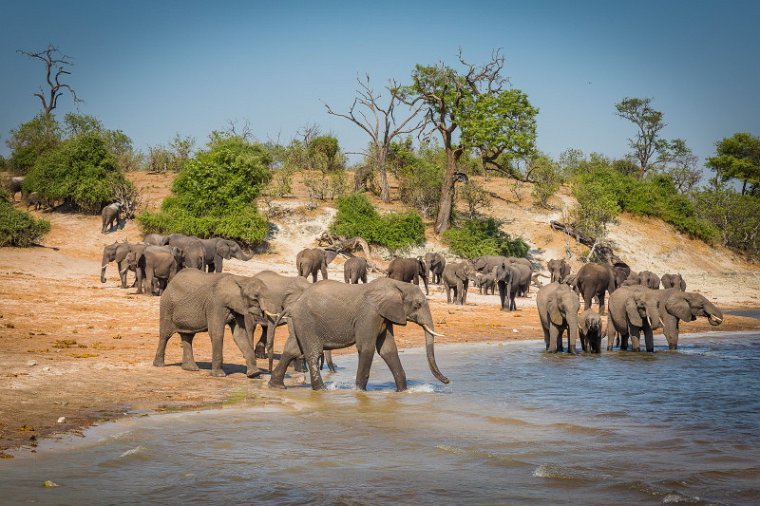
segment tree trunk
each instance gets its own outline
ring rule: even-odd
[[[381,181],[381,198],[384,203],[390,203],[390,198],[389,187],[386,168],[387,153],[385,148],[377,145],[377,165]]]
[[[454,206],[454,176],[457,166],[457,162],[462,152],[462,148],[454,149],[448,147],[446,150],[447,160],[446,169],[442,186],[438,213],[435,226],[435,233],[439,235],[450,228],[452,210]]]

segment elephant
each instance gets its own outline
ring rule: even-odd
[[[452,303],[451,291],[454,290],[454,304],[463,305],[466,303],[469,281],[475,281],[477,272],[470,261],[447,264],[444,268],[442,277],[447,297],[447,302]]]
[[[312,389],[321,391],[325,388],[318,366],[318,361],[322,351],[344,348],[356,344],[359,357],[356,379],[356,388],[366,390],[372,360],[376,349],[393,374],[397,392],[407,389],[406,375],[400,362],[393,332],[393,325],[405,325],[409,320],[424,328],[428,365],[433,375],[445,385],[450,382],[440,371],[435,361],[434,346],[435,333],[432,316],[427,299],[418,286],[388,278],[380,278],[363,285],[346,284],[333,281],[324,281],[309,287],[284,315],[289,316],[289,335],[280,361],[272,373],[269,385],[275,388],[285,388],[283,380],[289,362],[303,353],[308,365]]]
[[[24,192],[22,187],[24,182],[25,178],[24,176],[15,176],[10,179],[8,185],[11,201],[15,201],[15,194],[21,192],[22,194],[22,199],[23,201]]]
[[[308,279],[310,274],[312,277],[312,282],[317,282],[317,273],[321,272],[323,280],[328,279],[327,267],[337,255],[337,252],[330,250],[325,250],[317,248],[308,248],[297,253],[296,261],[297,275]]]
[[[563,350],[562,340],[564,333],[568,332],[568,353],[576,354],[575,345],[579,332],[578,312],[580,304],[577,294],[566,284],[552,282],[540,288],[536,297],[536,302],[545,339],[546,351],[553,353]]]
[[[571,268],[569,264],[563,259],[557,260],[558,259],[553,259],[546,263],[551,276],[551,282],[563,283],[571,273]]]
[[[481,256],[473,259],[472,262],[475,270],[483,274],[492,273],[496,280],[497,286],[499,290],[500,304],[501,311],[510,311],[516,308],[513,294],[516,292],[512,290],[513,278],[513,270],[508,262],[506,257],[500,256]]]
[[[158,246],[163,246],[169,244],[169,236],[158,234],[148,234],[144,236],[143,241],[146,244]]]
[[[491,295],[495,295],[496,283],[496,276],[493,272],[485,274],[478,272],[476,275],[475,286],[479,288],[480,294]]]
[[[579,268],[576,278],[576,287],[584,301],[584,310],[589,309],[595,296],[599,297],[599,311],[600,315],[605,315],[605,292],[613,293],[617,287],[614,268],[608,264],[588,263]]]
[[[216,237],[213,238],[200,240],[204,247],[205,254],[204,259],[208,272],[222,272],[223,268],[223,261],[233,258],[244,261],[250,260],[254,255],[246,255],[242,250],[238,243],[232,240]]]
[[[723,322],[723,314],[717,307],[700,294],[682,291],[678,288],[652,289],[641,286],[621,287],[621,293],[616,292],[610,298],[610,307],[607,326],[608,350],[612,350],[615,330],[620,333],[621,341],[620,347],[624,350],[628,348],[628,337],[631,336],[632,351],[639,351],[639,331],[644,330],[646,352],[654,352],[653,331],[661,326],[670,350],[677,350],[679,331],[679,321],[692,321],[701,316],[706,317],[711,325],[716,326]]]
[[[252,379],[260,374],[257,364],[254,350],[247,336],[245,318],[248,314],[259,319],[272,314],[266,286],[262,280],[224,273],[208,273],[195,269],[184,269],[177,274],[161,295],[159,337],[158,345],[153,365],[159,367],[165,366],[165,351],[168,340],[175,333],[179,333],[182,340],[183,351],[182,368],[191,371],[199,370],[193,355],[192,343],[196,333],[208,331],[212,344],[212,359],[211,376],[225,377],[223,366],[223,342],[225,325],[229,325],[234,340],[246,360],[246,375]]]
[[[119,201],[105,206],[101,211],[101,220],[102,222],[101,233],[105,234],[109,231],[113,232],[118,225],[119,218],[123,205]]]
[[[660,286],[660,278],[654,273],[650,271],[639,271],[640,283],[641,285],[653,289],[658,289]]]
[[[145,244],[138,243],[116,242],[104,247],[102,258],[101,277],[101,283],[106,283],[106,272],[107,264],[116,261],[121,281],[121,288],[127,288],[127,272],[135,269],[129,265],[128,255],[133,251],[141,252],[145,248]]]
[[[144,286],[148,286],[147,293],[160,295],[179,270],[184,261],[182,249],[172,246],[159,246],[147,245],[139,251],[133,250],[127,255],[129,265],[136,273],[137,294],[145,293]]]
[[[615,274],[616,287],[622,286],[631,273],[631,269],[626,263],[621,261],[616,261],[618,262],[613,263],[613,270]]]
[[[681,274],[669,274],[665,273],[661,278],[661,282],[664,289],[673,288],[680,288],[681,291],[686,291],[686,283]]]
[[[194,237],[181,234],[173,234],[169,236],[167,244],[178,248],[182,250],[184,259],[182,267],[187,268],[191,268],[205,271],[205,263],[206,251],[204,246],[200,239]]]
[[[619,286],[641,286],[641,277],[639,273],[631,271],[625,280]]]
[[[368,263],[366,259],[361,257],[353,256],[346,260],[344,267],[344,279],[345,283],[358,284],[359,280],[366,284],[367,282],[367,277]]]
[[[532,270],[523,262],[516,262],[508,262],[508,266],[513,270],[513,278],[512,289],[514,293],[511,297],[512,300],[516,296],[522,296],[527,297],[532,277]]]
[[[426,272],[426,264],[421,256],[416,258],[394,258],[390,263],[387,271],[388,277],[392,279],[409,283],[413,283],[418,286],[421,278],[425,287],[425,295],[429,294],[428,287],[428,282]]]
[[[441,285],[442,279],[443,270],[446,265],[446,260],[441,253],[433,252],[429,252],[424,256],[424,261],[426,268],[426,280],[428,277],[428,272],[431,275],[429,279],[429,283]]]
[[[602,328],[601,318],[599,314],[592,309],[588,309],[580,313],[578,318],[579,328],[579,335],[583,352],[601,353],[601,341],[604,335]]]

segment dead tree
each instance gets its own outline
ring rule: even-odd
[[[78,97],[74,89],[69,85],[60,81],[64,76],[72,74],[67,68],[74,66],[70,57],[61,53],[56,47],[51,44],[45,50],[34,52],[29,52],[21,50],[17,50],[18,53],[33,59],[37,59],[43,62],[46,67],[46,80],[48,88],[46,91],[42,86],[39,91],[33,94],[41,100],[44,113],[49,114],[56,108],[58,100],[65,90],[70,93],[75,103],[83,102]]]

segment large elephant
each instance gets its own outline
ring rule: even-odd
[[[307,248],[298,253],[296,259],[296,266],[298,275],[305,278],[312,277],[312,282],[316,282],[318,273],[321,272],[323,279],[328,279],[327,267],[337,255],[337,252],[330,250],[325,250],[317,248]]]
[[[165,366],[165,351],[168,340],[175,333],[180,333],[183,349],[182,368],[191,371],[199,370],[193,355],[192,342],[196,333],[208,331],[212,344],[212,376],[225,376],[223,369],[223,342],[225,325],[229,325],[235,342],[245,358],[248,378],[260,375],[254,350],[246,332],[245,316],[249,314],[259,319],[271,313],[272,307],[268,297],[267,287],[261,280],[223,273],[207,273],[194,269],[184,269],[176,275],[161,296],[159,340],[153,365],[159,367]]]
[[[144,236],[143,241],[146,244],[158,246],[163,246],[169,244],[169,236],[160,234],[148,234]]]
[[[446,265],[446,259],[441,253],[433,252],[429,252],[424,256],[424,261],[426,269],[426,279],[429,279],[429,283],[441,285],[442,281],[443,270]],[[427,276],[429,272],[430,276]]]
[[[686,292],[686,283],[680,273],[676,274],[671,274],[665,273],[661,278],[661,282],[664,289],[673,288],[678,288],[682,291]]]
[[[101,211],[101,220],[102,222],[101,233],[105,234],[110,231],[112,231],[118,226],[119,218],[122,208],[122,203],[116,202],[105,206]]]
[[[640,285],[653,289],[658,289],[660,286],[660,278],[654,273],[650,271],[645,270],[639,272]]]
[[[326,281],[314,285],[305,291],[286,314],[290,315],[289,329],[290,333],[281,359],[272,374],[269,385],[273,387],[284,388],[284,376],[289,362],[303,353],[308,364],[312,389],[317,390],[325,388],[318,366],[319,357],[323,351],[343,348],[356,344],[359,357],[356,379],[356,388],[366,390],[371,364],[376,349],[392,372],[397,391],[407,390],[406,374],[400,362],[393,332],[393,325],[405,325],[410,320],[424,328],[428,363],[433,376],[445,384],[450,382],[439,370],[434,358],[434,341],[435,331],[428,301],[418,286],[387,278],[380,278],[364,285],[357,285]]]
[[[577,294],[566,284],[554,282],[540,288],[536,297],[536,302],[545,340],[546,350],[553,353],[559,351],[563,351],[562,341],[564,333],[568,332],[568,353],[576,354],[575,345],[579,332],[578,312],[580,304]]]
[[[599,300],[599,311],[600,315],[605,315],[605,292],[612,294],[617,288],[615,273],[613,267],[607,264],[587,263],[580,268],[577,274],[575,282],[577,289],[584,301],[584,310],[589,309],[592,304],[592,299],[596,296]]]
[[[344,279],[345,283],[359,284],[358,283],[360,279],[363,283],[367,283],[367,277],[368,263],[366,259],[361,257],[353,256],[346,260],[344,264]]]
[[[476,281],[477,272],[470,261],[464,261],[463,262],[447,264],[444,268],[442,278],[447,297],[447,302],[452,303],[451,291],[453,290],[454,294],[454,304],[463,305],[466,303],[468,287],[470,281]]]
[[[547,262],[547,267],[550,273],[551,282],[555,282],[562,283],[568,278],[571,272],[570,264],[563,259],[553,259]]]
[[[580,313],[578,320],[579,324],[579,335],[583,351],[597,353],[601,353],[601,341],[604,335],[602,328],[601,318],[599,314],[592,309],[588,309]]]
[[[178,248],[182,250],[184,258],[183,267],[205,271],[205,261],[206,253],[204,245],[198,238],[181,234],[173,234],[169,236],[167,244]]]
[[[134,267],[130,266],[128,256],[132,251],[141,251],[147,245],[139,243],[117,242],[104,247],[102,258],[101,275],[101,283],[106,283],[106,274],[107,264],[116,261],[121,283],[121,288],[127,288],[127,276],[129,269],[134,271]]]
[[[477,257],[472,260],[473,265],[478,272],[485,274],[491,273],[495,276],[497,285],[499,290],[500,306],[502,311],[510,311],[516,308],[513,293],[515,293],[512,288],[513,280],[513,271],[510,264],[508,264],[506,257],[500,256],[483,256]]]
[[[127,257],[129,265],[136,273],[137,293],[147,293],[155,295],[160,295],[179,270],[184,261],[182,249],[172,246],[159,246],[147,245],[139,251],[135,250],[131,251]]]
[[[388,277],[392,279],[409,283],[413,283],[418,286],[421,278],[425,287],[425,293],[429,295],[428,286],[428,282],[426,272],[426,265],[422,257],[415,258],[394,258],[390,263],[387,271]]]
[[[222,272],[223,268],[223,261],[233,258],[244,261],[250,260],[253,255],[246,255],[242,250],[238,243],[232,240],[216,237],[209,239],[202,239],[200,240],[204,247],[205,254],[204,261],[208,272]]]

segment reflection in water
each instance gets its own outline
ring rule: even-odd
[[[431,378],[423,350],[408,350],[400,355],[410,381],[410,392],[398,393],[383,361],[374,363],[368,392],[353,391],[354,359],[340,356],[339,373],[326,376],[329,392],[313,392],[305,385],[282,392],[283,405],[272,408],[245,407],[125,420],[93,429],[84,440],[42,445],[39,454],[25,454],[0,463],[0,503],[170,503],[189,502],[279,504],[460,504],[464,503],[589,504],[686,502],[693,504],[754,504],[760,496],[760,354],[760,334],[683,337],[678,353],[664,351],[664,340],[658,340],[658,354],[607,353],[597,356],[546,355],[541,341],[502,344],[438,346],[438,364],[453,382],[444,386]],[[42,488],[45,479],[59,483],[59,488]]]

